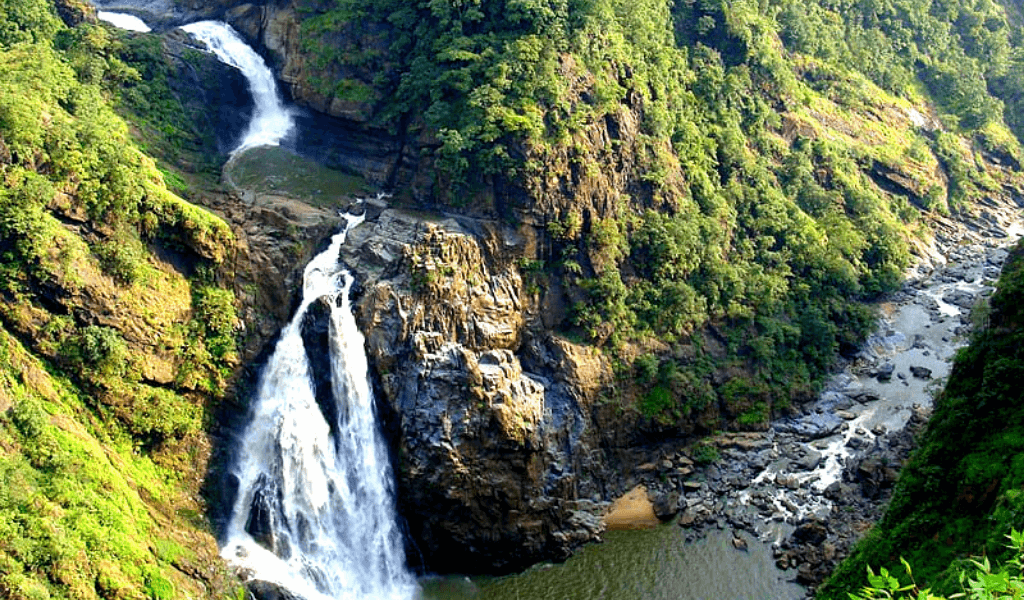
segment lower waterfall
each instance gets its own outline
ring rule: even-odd
[[[222,556],[257,579],[272,582],[306,599],[323,598],[354,600],[406,600],[415,596],[417,585],[405,565],[402,539],[396,524],[392,474],[387,450],[377,424],[363,341],[348,303],[352,277],[338,261],[339,252],[348,227],[333,237],[330,246],[305,267],[302,302],[291,322],[283,330],[275,350],[266,365],[251,410],[251,420],[243,436],[234,473],[239,483],[238,494],[222,548]],[[301,334],[303,321],[313,303],[325,301],[329,308],[329,342],[333,401],[337,405],[335,424],[329,423],[317,403],[310,363]],[[349,228],[362,219],[350,216]]]

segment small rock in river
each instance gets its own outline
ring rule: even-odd
[[[692,481],[685,481],[683,485],[684,490],[688,493],[699,491],[703,486],[702,482]]]
[[[920,379],[930,379],[932,375],[932,370],[925,367],[915,366],[911,366],[910,371],[913,377]]]

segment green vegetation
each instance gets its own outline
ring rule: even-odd
[[[641,413],[665,428],[705,404],[709,360],[737,368],[756,395],[731,403],[717,393],[731,427],[754,427],[791,399],[812,393],[839,350],[851,349],[874,324],[866,302],[896,288],[909,259],[909,241],[926,231],[929,215],[972,210],[975,203],[1006,188],[1023,189],[1020,174],[986,165],[983,154],[1019,167],[1022,148],[1003,123],[1002,110],[1023,98],[1021,40],[1000,6],[989,1],[867,0],[833,2],[677,0],[598,0],[465,2],[336,0],[305,4],[303,28],[306,49],[321,72],[321,92],[351,100],[356,89],[380,126],[428,133],[435,139],[436,195],[447,203],[519,219],[509,188],[526,192],[518,207],[544,206],[549,243],[540,256],[548,277],[562,279],[574,309],[563,329],[632,360],[649,339],[660,344],[659,362],[673,362],[675,384],[658,378],[623,382]],[[706,356],[702,339],[710,331],[726,340],[725,356]],[[532,275],[533,288],[544,290],[544,280]]]
[[[197,498],[209,451],[205,432],[208,411],[225,390],[227,377],[235,365],[235,299],[214,274],[234,241],[226,223],[170,193],[157,166],[134,146],[126,124],[111,108],[117,93],[138,83],[140,74],[117,57],[124,50],[115,33],[93,22],[66,26],[44,0],[4,0],[0,2],[0,254],[0,482],[0,596],[13,599],[168,598],[233,595],[234,586],[219,566],[215,542],[205,526],[183,516],[203,510]],[[157,247],[196,267],[192,281],[152,252]]]
[[[1020,555],[1019,538],[1009,550],[1004,545],[1005,536],[1011,529],[1024,530],[1024,417],[1021,383],[1024,378],[1024,248],[1019,245],[1007,264],[992,300],[988,324],[976,334],[970,345],[959,352],[946,388],[937,400],[935,412],[910,463],[904,469],[883,520],[871,531],[819,592],[821,598],[846,598],[846,593],[862,585],[866,565],[897,573],[899,557],[905,557],[914,567],[917,582],[945,595],[959,591],[959,574],[968,556],[984,555],[996,563],[1007,563]]]
[[[441,203],[538,227],[545,237],[520,263],[531,298],[558,288],[570,309],[561,329],[617,355],[621,380],[610,395],[633,400],[636,413],[657,431],[677,432],[680,424],[757,429],[792,400],[812,394],[838,351],[852,349],[874,324],[869,302],[897,287],[911,248],[935,216],[969,211],[992,195],[1024,195],[1019,137],[1024,137],[1024,37],[992,0],[465,0],[300,0],[303,45],[317,71],[309,82],[331,99],[362,106],[372,123],[425,144],[434,165],[434,196]],[[190,182],[171,163],[210,173],[212,144],[174,97],[164,45],[153,36],[123,36],[95,23],[64,24],[46,0],[0,0],[0,355],[0,469],[9,485],[0,490],[0,596],[15,598],[162,598],[216,595],[182,573],[208,572],[212,541],[183,516],[202,509],[193,500],[206,456],[204,428],[237,363],[235,301],[219,270],[235,244],[224,222],[179,198]],[[999,557],[1006,530],[1024,527],[1020,422],[1014,412],[1021,376],[1013,298],[1024,278],[1012,271],[993,300],[992,324],[958,360],[958,373],[885,521],[828,589],[855,590],[866,563],[888,568],[903,553],[935,590],[954,590],[950,561],[980,551]],[[272,158],[300,179],[320,179],[304,196],[362,188],[355,178],[329,180],[278,152]],[[449,275],[422,264],[415,283],[426,290]],[[266,188],[276,183],[254,169],[240,168],[237,175]],[[972,450],[965,458],[943,451],[941,439]],[[694,460],[714,462],[714,446],[700,445]],[[139,148],[167,162],[161,171]],[[167,262],[188,265],[188,278]]]
[[[958,583],[960,590],[947,598],[966,598],[972,600],[1016,599],[1024,596],[1024,535],[1013,529],[1006,537],[1011,541],[1006,546],[1011,553],[1010,557],[1004,565],[993,566],[987,557],[969,560],[959,572]],[[922,589],[914,582],[911,567],[906,561],[901,561],[910,583],[905,584],[883,567],[877,574],[868,568],[868,584],[857,593],[850,595],[851,600],[907,599],[916,598],[923,600],[945,600],[947,597],[934,595],[930,589]]]
[[[237,185],[266,194],[285,194],[295,197],[315,206],[336,209],[338,197],[366,196],[374,192],[363,178],[324,167],[308,159],[278,147],[264,147],[251,150],[237,157],[228,167],[227,176]]]

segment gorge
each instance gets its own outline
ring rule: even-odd
[[[624,10],[613,2],[584,3],[549,21],[534,4],[456,14],[438,5],[346,2],[189,5],[159,1],[102,3],[104,10],[133,10],[159,32],[105,11],[100,17],[141,33],[111,34],[73,0],[61,0],[48,21],[30,11],[5,13],[0,40],[12,76],[0,92],[0,163],[7,186],[0,198],[4,274],[0,441],[10,494],[0,499],[2,592],[13,597],[220,597],[242,578],[257,597],[538,597],[585,592],[592,597],[681,597],[710,590],[733,598],[800,597],[821,583],[881,509],[914,437],[903,426],[920,427],[954,349],[986,312],[968,313],[997,275],[1005,243],[1018,236],[1022,186],[1020,146],[1000,117],[978,120],[979,105],[956,105],[944,91],[948,56],[915,54],[922,75],[903,71],[898,57],[871,76],[836,66],[794,26],[809,18],[787,1],[761,16],[744,6],[677,3]],[[603,532],[609,502],[635,488],[678,525],[639,533]],[[124,502],[116,529],[149,546],[125,542],[86,516],[109,497],[78,481],[84,470]],[[985,75],[1014,127],[1012,60]],[[267,64],[208,17],[225,18],[265,55],[298,108],[281,102]],[[496,579],[412,578],[401,547],[416,572],[525,574]],[[1004,35],[1001,8],[970,7],[987,15],[983,35]],[[252,101],[237,94],[252,66],[266,76]],[[247,74],[215,65],[178,26]],[[997,43],[965,43],[961,32],[950,47],[997,54]],[[217,535],[232,572],[221,572],[204,519]],[[361,221],[325,244],[350,209]],[[604,537],[562,566],[549,565]],[[920,76],[924,89],[898,82]]]

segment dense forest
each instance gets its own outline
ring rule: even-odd
[[[839,353],[852,351],[876,322],[870,303],[897,288],[915,250],[926,245],[933,220],[974,210],[990,196],[1024,197],[1020,137],[1024,135],[1024,44],[1016,10],[988,0],[672,0],[340,0],[299,2],[301,41],[319,93],[361,108],[369,126],[424,143],[433,168],[430,198],[395,200],[511,222],[530,217],[543,224],[544,244],[518,266],[538,294],[560,288],[568,302],[559,333],[608,352],[619,368],[611,400],[632,405],[665,436],[723,406],[702,430],[764,427],[770,417],[814,393]],[[224,221],[181,199],[191,170],[209,173],[217,161],[193,159],[211,143],[189,127],[171,93],[158,42],[100,25],[74,0],[0,0],[0,365],[0,595],[14,599],[226,597],[235,589],[220,568],[201,493],[214,411],[238,374],[236,302],[223,264],[236,243]],[[1021,524],[1015,422],[1017,268],[1005,276],[988,327],[959,359],[956,374],[887,518],[833,584],[856,590],[865,564],[891,566],[901,552],[917,566],[918,581],[950,591],[949,562],[967,552],[999,552],[1009,527]],[[961,458],[946,451],[949,439],[978,452]]]
[[[874,322],[866,303],[897,287],[916,239],[927,238],[929,216],[967,211],[988,195],[1021,189],[1019,135],[1024,133],[1017,108],[1024,86],[1019,28],[1012,27],[1002,6],[992,2],[759,2],[582,0],[557,2],[391,2],[344,0],[309,7],[302,39],[321,75],[314,80],[323,93],[362,105],[372,122],[404,132],[427,132],[436,139],[436,199],[444,204],[515,218],[517,208],[540,212],[551,240],[547,252],[526,264],[542,288],[555,279],[567,285],[571,308],[562,329],[618,354],[646,415],[668,426],[722,401],[735,426],[761,426],[772,412],[813,391],[838,352],[851,350]],[[708,387],[709,361],[697,334],[709,328],[729,346],[727,359],[750,374],[714,391]],[[697,345],[697,359],[679,360],[679,346]],[[574,201],[552,200],[567,189]],[[993,168],[986,156],[1010,168]],[[611,169],[622,177],[599,175]]]

